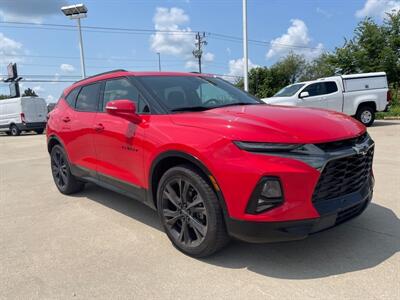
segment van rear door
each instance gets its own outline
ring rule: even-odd
[[[21,99],[22,113],[24,113],[25,117],[25,122],[27,123],[31,123],[46,122],[47,111],[47,107],[45,99],[34,97],[25,98],[25,97]]]

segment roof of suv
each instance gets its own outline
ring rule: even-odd
[[[196,77],[201,76],[210,77],[215,75],[202,73],[180,72],[160,72],[150,71],[136,72],[119,69],[120,70],[115,70],[107,72],[94,75],[81,80],[74,83],[69,87],[65,90],[65,94],[67,94],[73,89],[79,86],[95,82],[102,80],[111,79],[116,77],[127,76],[191,76]]]

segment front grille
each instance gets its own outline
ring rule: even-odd
[[[369,180],[372,175],[372,165],[374,150],[372,146],[365,155],[359,154],[349,156],[329,161],[323,170],[317,185],[314,191],[312,200],[314,203],[331,199],[347,195],[358,190]]]

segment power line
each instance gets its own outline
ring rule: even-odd
[[[61,56],[45,55],[15,54],[1,54],[2,56],[11,57],[21,57],[34,58],[38,58],[63,59],[79,59],[79,57],[75,56]],[[142,61],[155,62],[158,60],[154,59],[136,59],[120,57],[112,58],[114,57],[108,58],[96,58],[90,57],[92,58],[86,58],[87,60],[110,61]],[[165,59],[162,61],[173,61],[177,62],[182,60],[176,59]]]
[[[82,29],[89,32],[116,33],[143,34],[150,34],[159,33],[175,35],[192,35],[197,33],[195,31],[179,30],[162,30],[150,29],[128,28],[111,27],[91,26],[82,26]],[[5,24],[8,26],[2,26],[4,27],[28,29],[35,29],[62,30],[73,31],[75,26],[71,25],[45,23],[39,24],[27,22],[22,22],[0,21],[0,24]],[[247,40],[254,45],[263,46],[269,46],[274,45],[280,47],[294,48],[305,49],[314,49],[312,50],[321,49],[318,47],[314,47],[302,45],[294,44],[288,44],[276,42],[270,41],[272,42],[267,41],[252,39]],[[241,42],[244,40],[240,37],[234,36],[218,33],[205,31],[206,35],[213,39],[234,42]],[[8,24],[21,25],[21,26],[11,26]],[[22,26],[27,24],[29,26]]]

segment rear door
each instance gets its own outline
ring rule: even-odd
[[[326,92],[325,88],[325,84],[323,82],[319,82],[317,83],[313,83],[305,87],[299,94],[301,94],[301,92],[308,92],[310,96],[306,97],[300,99],[303,100],[299,102],[299,106],[309,107],[324,108],[328,108],[327,101],[326,103],[326,98],[324,98],[324,96]]]
[[[63,127],[63,140],[66,145],[70,161],[83,172],[95,176],[96,172],[96,157],[93,142],[95,133],[94,122],[98,109],[101,83],[95,83],[93,84],[83,86],[77,93],[76,101],[74,98],[65,99],[73,105],[73,109],[68,110],[62,117]]]
[[[31,123],[46,122],[47,108],[45,100],[41,98],[32,97],[30,98],[21,98],[22,113],[24,113],[26,123]]]

